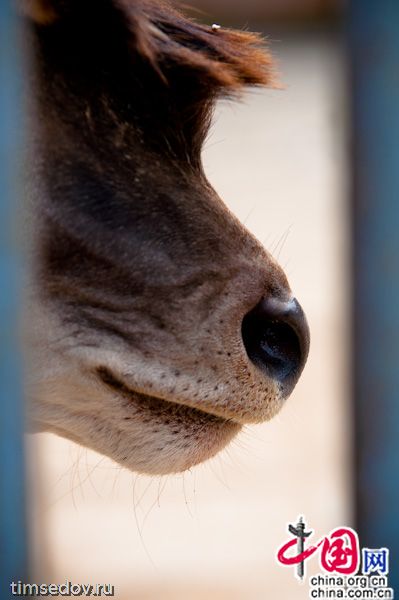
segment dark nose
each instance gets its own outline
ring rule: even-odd
[[[297,382],[305,364],[309,349],[309,328],[303,311],[296,299],[286,302],[281,301],[275,298],[262,298],[258,305],[244,317],[242,325],[242,336],[247,353],[251,361],[266,374],[280,382],[284,397],[289,395]]]

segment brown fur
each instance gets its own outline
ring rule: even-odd
[[[200,151],[210,123],[215,98],[237,92],[245,85],[273,84],[272,61],[255,34],[213,29],[189,20],[161,2],[141,0],[57,0],[25,4],[30,21],[29,43],[32,50],[30,157],[28,175],[29,203],[26,220],[31,224],[33,265],[27,312],[31,367],[28,381],[32,429],[53,431],[105,453],[130,468],[155,474],[182,470],[213,455],[237,433],[243,423],[257,422],[274,416],[295,384],[307,355],[306,344],[288,385],[249,356],[242,335],[243,318],[264,300],[288,314],[295,306],[286,277],[274,260],[227,209],[204,176]]]
[[[274,85],[275,75],[271,56],[265,49],[265,42],[259,34],[221,28],[216,30],[186,18],[166,3],[152,0],[142,0],[134,2],[130,0],[113,0],[114,7],[120,11],[125,20],[127,29],[131,37],[131,47],[148,61],[167,83],[170,67],[183,67],[197,73],[203,84],[209,85],[209,91],[229,93],[238,89],[245,85]],[[49,25],[65,17],[83,18],[78,13],[90,14],[90,19],[97,20],[102,0],[82,1],[76,0],[19,0],[23,12],[40,25]]]
[[[57,13],[51,0],[16,0],[18,8],[23,15],[31,19],[38,24],[44,25],[48,25],[54,22],[57,18]]]

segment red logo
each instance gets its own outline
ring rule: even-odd
[[[341,527],[333,529],[329,534],[314,544],[305,549],[305,539],[313,533],[312,531],[305,532],[305,524],[301,517],[296,526],[288,525],[289,532],[295,536],[280,547],[277,554],[277,560],[284,565],[297,565],[297,575],[301,580],[304,576],[304,567],[305,561],[320,549],[319,561],[322,569],[327,572],[348,575],[354,574],[358,571],[360,563],[360,549],[358,536],[356,532],[349,527]],[[293,546],[296,546],[296,553],[287,554]]]

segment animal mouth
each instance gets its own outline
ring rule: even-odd
[[[106,367],[98,367],[95,372],[106,387],[125,401],[123,422],[125,431],[129,432],[129,440],[136,436],[140,438],[140,447],[134,447],[132,452],[122,458],[115,457],[124,466],[136,471],[153,475],[160,475],[181,472],[214,456],[232,440],[241,429],[241,425],[232,419],[215,415],[197,408],[134,391]],[[137,454],[141,454],[141,459],[137,459]]]
[[[106,386],[125,398],[131,403],[133,401],[134,405],[152,412],[156,412],[157,416],[161,414],[166,416],[172,414],[184,413],[186,417],[189,416],[196,420],[203,422],[207,421],[213,423],[223,425],[224,423],[234,425],[241,428],[241,424],[229,417],[223,417],[201,409],[184,404],[175,402],[140,392],[132,389],[109,369],[107,367],[101,366],[96,369],[96,373],[99,378]]]

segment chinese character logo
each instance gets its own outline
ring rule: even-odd
[[[389,550],[386,548],[375,549],[363,548],[362,551],[362,570],[365,575],[373,572],[378,571],[380,575],[387,575],[389,570]]]
[[[341,527],[333,530],[330,535],[324,538],[320,559],[320,563],[323,569],[328,572],[333,572],[350,575],[356,573],[359,567],[359,558],[360,556],[358,534],[350,528],[345,528]]]
[[[305,550],[305,539],[311,535],[312,531],[305,532],[305,524],[302,517],[300,517],[296,526],[289,524],[288,527],[289,532],[295,536],[294,539],[290,540],[279,549],[277,557],[279,562],[285,565],[293,565],[297,564],[297,576],[301,581],[304,576],[304,566],[305,560],[317,550],[317,547],[312,546]],[[293,556],[287,557],[286,553],[293,545],[296,545],[297,554]]]
[[[287,529],[294,537],[281,546],[277,554],[277,559],[280,564],[287,565],[297,565],[297,577],[302,580],[305,572],[304,565],[306,560],[320,549],[319,562],[323,570],[329,573],[336,573],[344,575],[351,575],[358,571],[360,563],[360,552],[358,535],[354,530],[348,527],[340,527],[333,530],[326,536],[314,544],[305,549],[305,539],[311,535],[312,531],[305,532],[306,527],[303,518],[300,517],[296,526],[289,524]],[[288,555],[288,551],[296,545],[296,554],[292,554]],[[376,560],[374,556],[372,564],[373,566]]]

